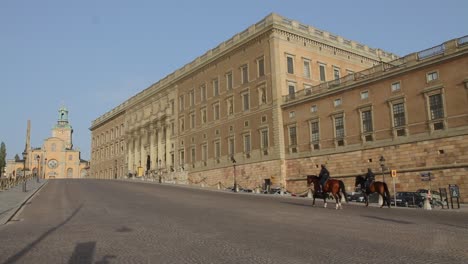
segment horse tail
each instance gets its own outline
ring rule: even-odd
[[[387,185],[384,181],[383,185],[384,185],[385,196],[387,197],[385,197],[387,201],[387,204],[390,208],[390,201],[391,203],[390,199],[391,201],[390,197],[390,193]]]
[[[347,194],[345,188],[344,182],[340,180],[339,183],[341,190],[344,195],[344,196],[346,203],[348,203],[348,199]]]

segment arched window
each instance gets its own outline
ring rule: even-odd
[[[67,178],[73,178],[73,169],[72,168],[68,168],[67,171]]]
[[[52,143],[51,146],[51,151],[56,151],[56,143]]]

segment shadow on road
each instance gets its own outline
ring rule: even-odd
[[[64,225],[68,222],[79,212],[83,205],[80,205],[70,216],[57,226],[50,229],[34,241],[29,244],[23,249],[14,255],[8,258],[4,263],[5,264],[15,263],[18,261],[39,243],[52,233]]]
[[[400,220],[393,219],[380,217],[375,216],[363,215],[363,217],[364,217],[380,220],[388,222],[390,222],[404,224],[413,224],[415,223],[411,222]]]

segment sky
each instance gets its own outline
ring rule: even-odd
[[[63,105],[69,109],[69,120],[74,129],[73,138],[74,147],[81,150],[81,158],[88,160],[90,156],[91,134],[89,130],[92,121],[152,84],[259,21],[272,12],[360,43],[402,56],[438,45],[448,40],[468,35],[468,1],[398,0],[388,1],[378,0],[342,1],[248,0],[226,1],[218,0],[200,1],[86,0],[75,1],[53,0],[0,0],[0,141],[6,144],[8,159],[24,151],[27,123],[31,119],[31,146],[41,147],[44,140],[51,136],[51,130],[58,118],[58,109]]]

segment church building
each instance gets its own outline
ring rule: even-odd
[[[58,111],[58,118],[57,122],[52,129],[52,136],[44,140],[41,148],[32,148],[30,144],[30,123],[28,120],[28,127],[25,151],[22,160],[8,160],[6,172],[8,177],[15,177],[23,174],[23,169],[25,163],[26,165],[26,175],[30,174],[37,175],[41,178],[49,179],[54,178],[85,178],[87,174],[88,161],[80,159],[80,153],[79,149],[74,149],[72,139],[73,130],[68,119],[68,111],[66,107],[61,107]],[[23,161],[25,157],[26,162]]]

